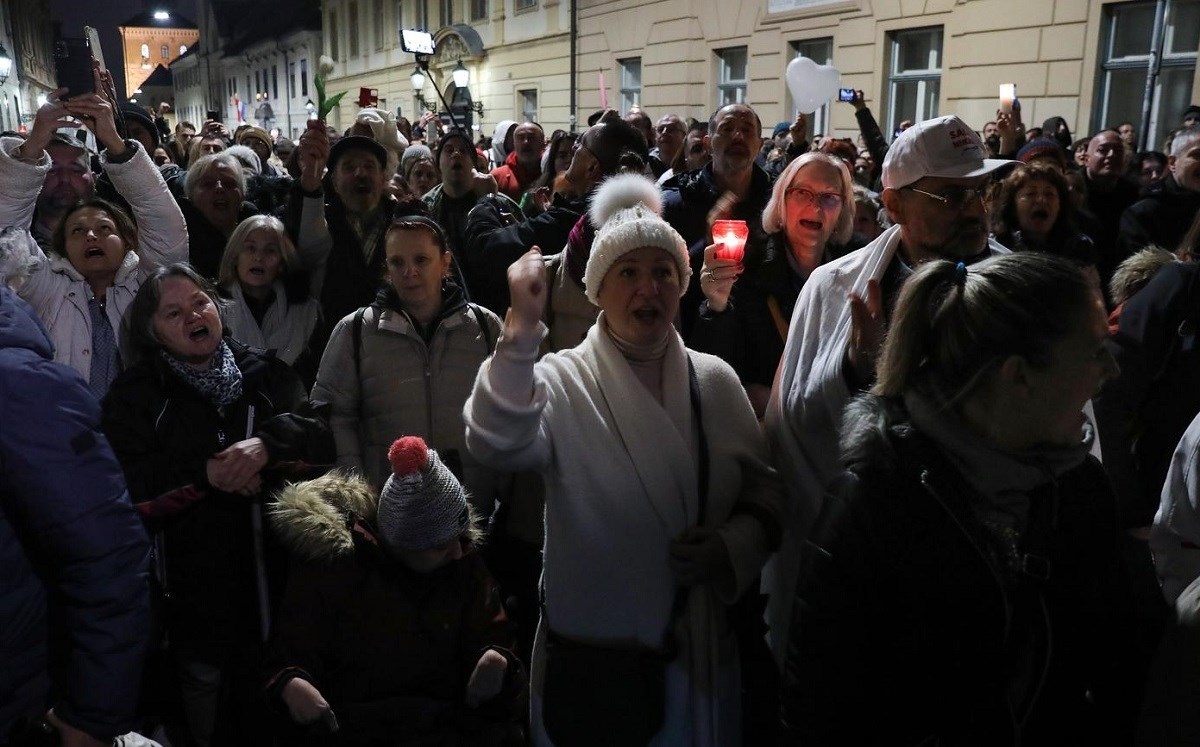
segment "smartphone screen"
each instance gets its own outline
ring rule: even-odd
[[[54,53],[58,86],[68,90],[61,98],[65,99],[95,91],[92,67],[92,59],[86,39],[78,39],[61,39],[55,42]]]
[[[221,122],[220,112],[213,110],[207,110],[206,113],[206,120],[208,121]]]
[[[846,102],[850,102],[854,100],[855,96],[855,90],[850,88],[839,88],[839,101]]]

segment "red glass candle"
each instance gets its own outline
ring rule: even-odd
[[[714,253],[716,258],[741,262],[744,256],[744,247],[748,238],[749,230],[746,222],[739,220],[719,220],[714,222],[712,231],[713,240],[717,247]]]

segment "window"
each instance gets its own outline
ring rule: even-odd
[[[179,50],[179,54],[180,56],[184,55],[187,51],[187,49],[188,49],[186,45],[180,45]]]
[[[384,0],[373,0],[373,18],[375,49],[380,50],[384,49],[385,37]]]
[[[421,30],[428,30],[429,23],[428,18],[428,0],[415,0],[414,8],[415,12],[414,23],[414,28]]]
[[[893,32],[889,37],[889,70],[887,132],[894,132],[901,122],[907,120],[915,122],[937,117],[939,108],[943,29],[938,27]]]
[[[348,39],[349,57],[352,59],[358,57],[360,53],[359,44],[359,36],[360,30],[358,10],[358,3],[353,1],[348,4]]]
[[[721,107],[726,105],[745,102],[747,87],[747,47],[735,47],[716,51],[718,62],[717,106]]]
[[[538,90],[519,90],[518,94],[521,106],[521,121],[530,122],[536,122],[538,118]]]
[[[169,59],[169,45],[161,45],[160,49],[160,53],[161,59],[165,60]]]
[[[149,46],[146,44],[141,44],[140,49],[141,57],[145,60],[149,58]]]
[[[254,90],[257,99],[257,94],[263,92],[264,88],[261,78],[260,71],[256,70],[254,76],[255,74],[255,86]]]
[[[296,95],[296,62],[289,62],[286,83],[287,94],[288,98],[294,98]]]
[[[488,0],[470,0],[471,20],[477,21],[486,19],[488,15]]]
[[[339,49],[339,39],[337,17],[336,9],[331,11],[329,15],[328,36],[327,46],[331,59],[336,60],[340,60]]]
[[[300,65],[300,78],[301,96],[306,98],[309,94],[308,83],[308,78],[307,59],[301,59],[299,63]]]
[[[395,10],[395,25],[398,30],[404,28],[404,16],[403,12],[404,0],[400,0],[396,3]]]
[[[537,3],[537,0],[514,0],[514,6],[516,10],[521,10],[536,7]]]
[[[441,5],[441,11],[442,25],[447,26],[455,23],[455,8],[456,0],[442,0]]]
[[[816,39],[791,42],[792,57],[802,56],[811,60],[820,65],[831,65],[833,61],[833,38]],[[829,130],[829,104],[821,106],[809,119],[808,126],[808,135],[810,139],[815,136],[826,134]],[[789,90],[787,94],[789,98],[789,115],[793,120],[798,112],[794,103],[790,101],[791,95]]]
[[[620,77],[620,102],[619,110],[623,117],[632,107],[640,105],[641,82],[641,58],[629,58],[617,61]]]
[[[1101,40],[1100,73],[1097,77],[1096,108],[1094,112],[1095,129],[1114,127],[1125,121],[1133,122],[1140,132],[1155,13],[1155,2],[1135,2],[1106,6]],[[1159,149],[1166,133],[1180,124],[1183,110],[1190,104],[1200,38],[1200,0],[1166,0],[1164,34],[1160,48],[1161,67],[1153,87],[1150,110],[1150,124],[1146,136],[1144,149]]]
[[[272,99],[279,99],[278,74],[278,65],[273,65],[270,70],[271,74]]]

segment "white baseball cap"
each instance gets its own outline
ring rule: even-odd
[[[885,189],[897,189],[911,184],[924,177],[967,178],[985,175],[1003,166],[1015,163],[1008,160],[986,158],[983,144],[972,128],[955,115],[948,115],[917,123],[900,134],[890,146],[882,165],[882,183]]]

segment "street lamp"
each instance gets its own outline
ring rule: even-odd
[[[469,71],[465,68],[460,60],[452,72],[452,75],[456,88],[466,88],[469,83]]]
[[[414,71],[410,77],[410,81],[419,107],[431,112],[437,112],[437,107],[436,102],[431,103],[426,101],[423,95],[423,91],[427,81],[427,77],[419,65]]]
[[[308,99],[305,104],[305,108],[308,114],[308,119],[316,119],[316,106],[312,100]]]
[[[0,85],[4,85],[11,73],[13,60],[4,46],[0,43]]]

